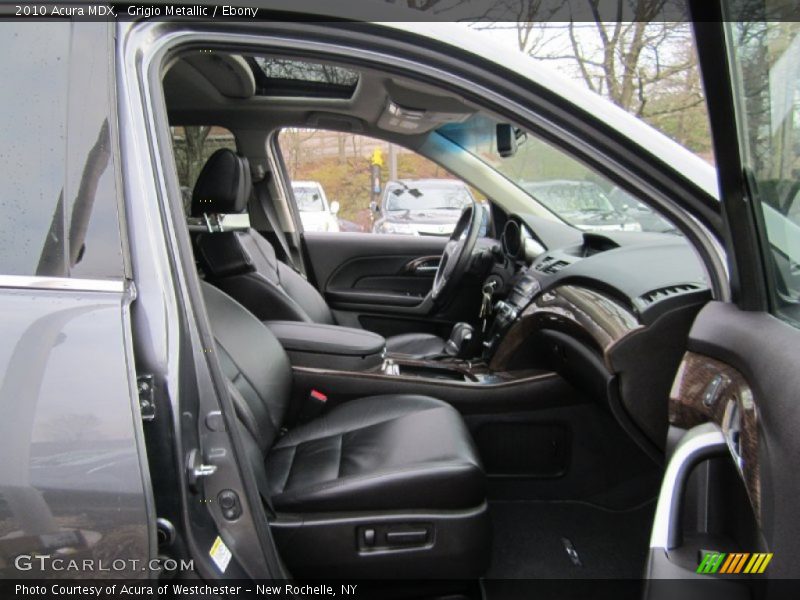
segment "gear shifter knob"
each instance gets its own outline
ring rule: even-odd
[[[454,325],[450,337],[446,343],[444,349],[444,353],[450,356],[456,357],[460,356],[461,352],[466,349],[468,342],[472,339],[474,332],[474,328],[469,323],[463,322],[459,322]]]

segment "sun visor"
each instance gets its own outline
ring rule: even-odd
[[[222,53],[210,53],[200,51],[182,57],[199,72],[225,97],[245,99],[255,95],[256,87],[253,71],[242,56]]]

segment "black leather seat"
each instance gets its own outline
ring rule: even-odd
[[[455,509],[480,505],[484,499],[484,476],[470,437],[460,416],[455,409],[439,400],[423,396],[393,395],[368,397],[345,403],[325,416],[289,432],[274,445],[267,456],[267,473],[272,501],[276,510],[299,511],[342,511],[412,509]]]
[[[203,291],[222,369],[230,381],[231,395],[240,420],[247,453],[262,496],[276,514],[271,523],[279,550],[295,574],[372,577],[376,576],[465,577],[477,576],[486,567],[488,555],[488,515],[486,511],[484,474],[477,453],[463,420],[452,406],[430,397],[411,395],[372,396],[341,404],[320,417],[281,434],[291,396],[292,376],[289,361],[278,340],[254,315],[220,290],[203,282]]]
[[[246,230],[198,234],[195,238],[195,256],[208,281],[226,292],[246,307],[261,320],[290,320],[312,322],[323,324],[336,324],[335,317],[320,293],[300,275],[278,259],[272,245],[255,230],[251,228]],[[240,213],[246,209],[252,187],[247,160],[227,149],[220,149],[209,158],[199,176],[192,195],[191,212],[193,217]],[[434,357],[442,353],[445,341],[437,336],[424,333],[411,332],[387,338],[387,350],[391,355],[418,358]]]

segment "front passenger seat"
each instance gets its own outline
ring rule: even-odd
[[[270,523],[280,554],[295,575],[318,577],[439,577],[467,578],[479,576],[488,564],[489,530],[484,473],[471,437],[458,411],[441,400],[417,395],[388,395],[367,397],[343,403],[315,419],[285,432],[284,425],[292,387],[292,373],[287,355],[269,329],[241,305],[213,286],[201,284],[221,366],[230,383],[231,394],[241,425],[247,455],[268,510],[274,511]]]
[[[277,320],[300,321],[336,325],[335,317],[319,292],[300,275],[278,259],[271,244],[253,228],[237,231],[201,233],[195,239],[195,256],[207,280],[227,293],[247,308],[261,320]],[[238,214],[246,209],[252,190],[249,167],[246,160],[228,149],[219,149],[209,158],[199,176],[192,195],[191,212],[192,217],[207,217],[219,214]],[[386,343],[388,354],[421,359],[440,355],[444,348],[444,340],[435,335],[415,332],[388,337]]]

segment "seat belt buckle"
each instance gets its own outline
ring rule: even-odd
[[[328,396],[322,392],[316,389],[311,389],[302,412],[302,417],[304,421],[310,420],[316,418],[324,409],[328,400]]]

